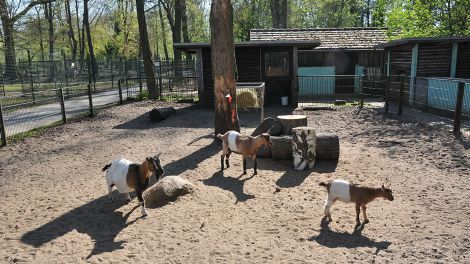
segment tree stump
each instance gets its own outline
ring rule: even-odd
[[[151,121],[154,122],[158,122],[165,119],[172,114],[176,114],[176,110],[172,107],[168,107],[166,108],[155,108],[150,111],[149,116]]]
[[[292,158],[292,136],[272,136],[271,139],[272,143],[271,152],[271,157],[275,160],[291,160]]]
[[[339,139],[337,135],[333,134],[317,134],[316,137],[316,159],[321,160],[334,160],[339,158],[340,147],[339,144]]]
[[[292,137],[292,146],[293,168],[296,170],[304,170],[313,169],[315,162],[315,132],[314,128],[310,127],[302,126],[304,127],[296,127],[292,129],[293,134]]]
[[[282,135],[292,135],[292,130],[294,127],[307,126],[307,117],[304,115],[282,115],[277,117],[282,126]]]

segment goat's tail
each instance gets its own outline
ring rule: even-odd
[[[220,139],[224,138],[223,137],[223,135],[221,134],[217,134],[217,138]]]
[[[330,182],[321,182],[320,181],[319,186],[322,186],[328,188],[330,187]]]
[[[106,165],[102,168],[102,171],[107,171],[105,170],[109,169],[109,167],[110,167],[112,163],[110,163]]]

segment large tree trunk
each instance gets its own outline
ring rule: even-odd
[[[162,31],[162,37],[163,47],[166,61],[167,60],[169,60],[168,50],[167,46],[166,35],[165,24],[163,18],[161,7],[161,4],[159,0],[158,5],[158,9],[161,26]]]
[[[273,28],[287,28],[287,0],[270,0],[270,7],[272,18],[272,22]]]
[[[155,100],[157,95],[156,89],[155,72],[154,65],[149,42],[145,15],[144,4],[143,0],[136,0],[136,6],[138,22],[139,27],[140,43],[141,48],[142,56],[144,60],[144,68],[147,80],[147,85],[149,93],[149,97]]]
[[[45,59],[44,54],[44,46],[43,41],[42,26],[41,19],[39,10],[41,9],[36,9],[38,22],[38,31],[40,40],[40,44],[41,60],[43,63]]]
[[[188,43],[192,42],[191,41],[188,30],[187,11],[186,0],[181,0],[182,2],[182,30],[183,42]],[[191,57],[189,53],[186,53],[186,60],[189,66],[190,60],[191,62]]]
[[[66,18],[68,25],[68,31],[67,33],[70,41],[72,57],[72,60],[75,61],[77,52],[77,41],[74,34],[72,19],[70,4],[70,0],[65,0],[65,6]]]
[[[175,12],[175,16],[173,36],[173,43],[180,43],[181,41],[182,20],[182,1],[185,1],[183,0],[175,0],[175,9],[174,7]],[[175,64],[177,68],[176,75],[179,76],[180,74],[179,68],[182,56],[181,51],[177,49],[174,49],[174,58]]]
[[[215,135],[224,133],[229,130],[233,130],[240,131],[240,127],[238,117],[236,105],[237,101],[236,92],[236,72],[235,53],[233,33],[233,9],[230,0],[212,0],[210,16],[211,34],[211,53],[212,71],[214,83],[215,107]],[[229,95],[233,98],[231,104],[229,104],[226,95]]]
[[[94,52],[91,35],[89,23],[89,15],[88,4],[89,0],[84,0],[84,4],[83,23],[85,28],[87,41],[88,45],[88,49],[90,57],[91,63],[90,67],[91,67],[92,78],[94,83],[96,83],[96,79],[97,71],[96,62]]]
[[[18,73],[16,61],[15,44],[13,33],[14,29],[13,26],[13,22],[9,19],[4,19],[3,14],[2,16],[3,36],[4,40],[5,56],[5,69],[4,78],[8,79],[13,80],[18,78]]]
[[[83,27],[81,30],[80,26],[79,9],[78,0],[75,0],[76,15],[77,31],[78,39],[79,59],[79,74],[81,75],[84,69],[84,60],[85,54],[84,56],[85,50],[84,45],[85,47],[84,40],[84,32]]]

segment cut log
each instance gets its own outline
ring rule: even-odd
[[[281,134],[282,130],[282,126],[278,120],[274,118],[270,117],[264,119],[262,123],[255,129],[251,135],[252,136],[257,136],[263,133],[267,133],[271,135],[272,136],[277,136]]]
[[[168,107],[166,108],[155,108],[150,111],[149,116],[151,121],[154,122],[158,122],[165,119],[172,114],[176,114],[176,110],[172,107]]]
[[[321,133],[316,135],[316,159],[321,160],[334,160],[339,158],[340,147],[339,144],[339,139],[337,135],[333,134],[325,134]]]
[[[271,157],[275,160],[291,160],[292,158],[292,136],[272,136],[271,139],[272,143],[271,152]]]
[[[293,133],[292,138],[292,148],[293,166],[294,170],[304,170],[313,169],[315,162],[315,129],[311,127],[302,126],[304,127],[294,127],[292,130]]]
[[[297,127],[303,126],[307,126],[307,117],[304,115],[282,115],[277,117],[282,126],[282,135],[292,135],[292,128]]]

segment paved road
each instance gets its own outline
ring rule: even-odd
[[[11,112],[5,111],[4,114],[4,118],[7,136],[11,136],[23,132],[25,132],[38,127],[49,125],[62,119],[60,103],[58,102],[49,104],[15,110]],[[88,96],[83,96],[75,97],[65,101],[66,116],[69,118],[77,115],[81,113],[85,113],[89,111],[89,103]],[[117,90],[113,90],[109,91],[106,91],[93,94],[93,106],[96,107],[119,102],[119,95]],[[123,92],[123,100],[127,100],[127,93]]]

